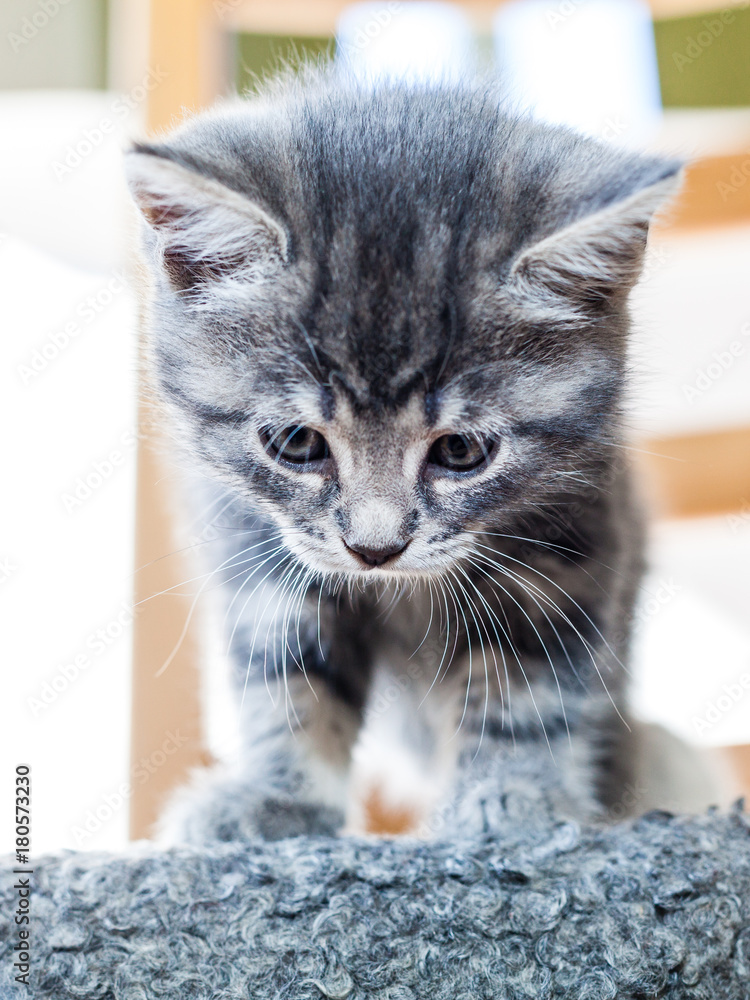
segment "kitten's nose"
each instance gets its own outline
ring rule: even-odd
[[[405,543],[379,548],[373,548],[365,546],[355,545],[350,545],[344,539],[344,544],[348,550],[354,553],[367,565],[372,567],[381,566],[405,550],[409,544],[410,540]]]

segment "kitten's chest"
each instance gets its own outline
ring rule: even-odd
[[[366,628],[374,668],[383,670],[402,682],[431,682],[449,669],[450,664],[468,649],[469,637],[461,619],[460,607],[445,602],[444,596],[433,588],[417,587],[411,592],[384,595],[361,610],[361,624]]]

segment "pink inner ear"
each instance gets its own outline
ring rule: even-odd
[[[142,210],[145,217],[149,223],[155,227],[168,226],[177,228],[180,221],[188,214],[188,210],[181,206],[154,199],[154,200],[142,203]]]
[[[171,197],[166,193],[149,189],[137,188],[134,193],[141,212],[148,223],[156,228],[171,228],[177,230],[185,227],[180,223],[194,211],[185,204]]]
[[[210,213],[211,209],[194,209],[184,204],[170,202],[165,198],[153,197],[148,205],[142,207],[147,220],[163,234],[162,261],[172,284],[183,291],[220,280],[233,274],[243,274],[248,277],[265,263],[278,256],[278,246],[271,231],[263,225],[247,226],[247,220],[240,216],[235,224],[238,230],[234,238],[217,244],[212,241],[210,232],[191,231],[204,212]],[[239,228],[244,221],[246,228]]]
[[[282,227],[260,206],[210,177],[204,177],[166,159],[135,153],[127,163],[131,191],[146,222],[159,234],[158,251],[166,275],[173,287],[186,292],[232,276],[251,281],[267,275],[270,269],[285,259],[286,235]]]
[[[185,290],[198,284],[218,280],[240,269],[251,260],[251,254],[239,251],[219,257],[210,257],[202,255],[193,248],[178,243],[167,246],[163,252],[163,262],[173,284]]]

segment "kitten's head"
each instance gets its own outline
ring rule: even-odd
[[[130,188],[146,220],[152,277],[150,340],[158,384],[179,413],[192,449],[213,471],[279,525],[289,548],[310,566],[323,572],[418,576],[442,572],[465,553],[481,530],[513,531],[533,507],[571,493],[574,482],[607,457],[607,444],[616,439],[625,360],[628,294],[640,272],[650,217],[675,188],[679,164],[632,156],[571,132],[505,114],[491,95],[471,89],[384,86],[371,90],[323,78],[193,121],[160,146],[140,146],[127,157]]]

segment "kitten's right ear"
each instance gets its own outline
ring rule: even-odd
[[[508,278],[508,291],[515,301],[522,304],[527,313],[547,322],[562,324],[597,314],[602,307],[627,295],[639,277],[645,253],[649,226],[655,213],[674,196],[681,183],[681,163],[674,161],[659,165],[661,176],[631,193],[551,234],[524,250],[514,262]]]
[[[251,279],[262,277],[287,259],[288,240],[284,229],[261,206],[221,183],[182,165],[155,149],[140,145],[126,155],[126,175],[131,193],[144,218],[156,233],[167,277],[177,289],[186,290],[231,277]]]

